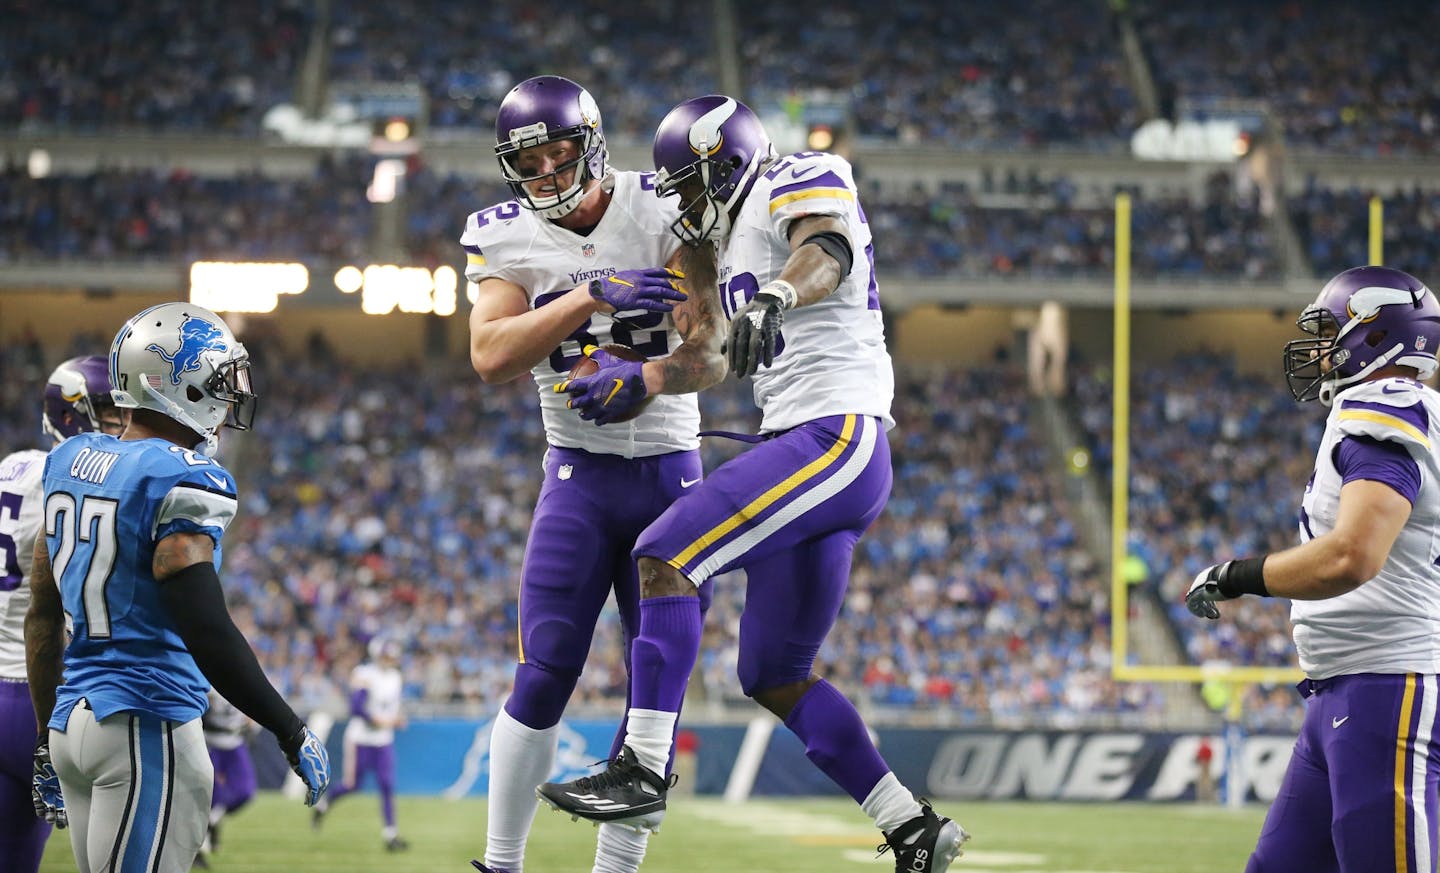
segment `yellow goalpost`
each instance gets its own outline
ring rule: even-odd
[[[1112,476],[1111,534],[1111,595],[1112,678],[1122,682],[1148,681],[1197,683],[1220,681],[1238,684],[1296,682],[1303,676],[1296,667],[1225,665],[1202,666],[1196,665],[1131,664],[1129,658],[1128,620],[1129,610],[1129,588],[1124,571],[1127,556],[1130,416],[1131,310],[1131,199],[1129,194],[1119,193],[1115,202],[1115,237]],[[1372,229],[1372,252],[1376,239]]]

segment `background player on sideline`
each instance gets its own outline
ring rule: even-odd
[[[405,726],[402,702],[404,680],[400,668],[402,650],[399,641],[377,637],[368,643],[369,661],[355,666],[350,678],[350,717],[343,736],[344,751],[341,781],[316,806],[313,812],[313,825],[318,828],[324,816],[336,801],[359,788],[367,774],[373,774],[379,791],[382,822],[382,838],[388,852],[408,849],[408,843],[398,835],[394,801],[396,767],[395,730]]]

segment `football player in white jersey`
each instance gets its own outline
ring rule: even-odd
[[[36,744],[36,719],[27,683],[23,627],[30,600],[30,547],[43,523],[42,475],[46,451],[22,449],[0,460],[0,855],[16,873],[35,873],[51,828],[43,817],[37,817],[32,808],[32,751]],[[77,433],[98,431],[118,436],[128,417],[112,403],[107,361],[102,355],[68,359],[52,372],[44,389],[41,424],[45,436],[56,444]]]
[[[805,152],[778,158],[755,113],[731,97],[713,95],[685,101],[665,116],[654,139],[659,195],[678,195],[680,209],[672,232],[699,251],[718,244],[722,305],[733,315],[727,342],[730,368],[739,378],[754,374],[754,394],[764,418],[756,445],[713,472],[642,533],[635,550],[642,583],[640,632],[634,643],[628,732],[622,755],[596,776],[541,786],[540,795],[551,806],[582,817],[652,830],[663,817],[668,786],[664,767],[686,681],[699,653],[702,621],[696,588],[717,574],[743,567],[749,579],[740,629],[739,677],[744,692],[779,717],[806,744],[806,755],[872,817],[896,858],[896,869],[914,873],[946,871],[967,836],[960,826],[914,798],[880,757],[854,704],[811,669],[843,603],[854,544],[885,507],[892,481],[888,440],[894,376],[884,340],[870,233],[848,162],[835,155]]]
[[[1201,571],[1186,593],[1186,604],[1196,616],[1219,619],[1218,602],[1248,594],[1292,598],[1293,634],[1304,679],[1298,689],[1308,701],[1304,723],[1276,801],[1272,805],[1246,870],[1250,873],[1370,873],[1381,870],[1435,871],[1437,860],[1437,783],[1440,773],[1436,725],[1440,657],[1440,394],[1420,381],[1435,374],[1440,340],[1440,303],[1419,279],[1398,270],[1372,265],[1348,270],[1331,279],[1297,322],[1313,338],[1291,341],[1285,350],[1287,380],[1297,401],[1320,400],[1331,409],[1299,514],[1299,545],[1283,551],[1218,564]]]
[[[613,589],[627,644],[637,629],[639,586],[630,552],[636,538],[672,501],[702,479],[697,434],[700,418],[694,392],[723,379],[722,322],[711,263],[677,244],[668,231],[677,211],[654,195],[654,174],[613,171],[609,166],[599,110],[588,91],[562,77],[540,76],[521,82],[505,97],[497,113],[497,158],[514,198],[470,215],[461,242],[467,254],[467,278],[479,285],[471,320],[471,364],[486,382],[506,382],[529,372],[537,383],[547,442],[543,485],[528,537],[520,586],[519,648],[514,687],[493,725],[490,748],[489,817],[483,870],[519,873],[536,806],[535,787],[550,776],[555,761],[560,717],[582,670],[601,608]],[[644,858],[645,836],[620,828],[600,828],[595,873],[631,873]],[[568,373],[590,348],[613,342],[630,347],[651,359],[642,364],[595,352],[607,375],[567,381]],[[623,724],[611,752],[618,755]]]
[[[395,731],[406,724],[402,706],[404,680],[400,668],[402,648],[398,641],[375,636],[368,646],[369,660],[355,667],[349,681],[351,714],[343,736],[343,778],[313,810],[313,823],[317,827],[333,804],[362,785],[366,774],[374,774],[380,796],[382,820],[382,839],[388,852],[408,849],[408,843],[399,836],[394,807],[396,761],[395,752]]]

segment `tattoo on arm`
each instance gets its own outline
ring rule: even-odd
[[[31,601],[24,623],[27,674],[38,730],[44,734],[55,707],[56,690],[63,676],[63,652],[65,643],[63,606],[50,561],[43,530],[35,540],[30,577]]]
[[[175,533],[167,536],[157,543],[152,566],[153,575],[157,581],[162,581],[177,572],[198,563],[214,561],[214,543],[207,535],[192,533]]]
[[[721,313],[714,248],[706,244],[698,248],[683,247],[679,257],[689,297],[674,307],[671,317],[684,342],[668,357],[655,362],[662,374],[664,394],[681,394],[702,390],[721,381],[726,374],[726,363],[719,349],[726,325]]]

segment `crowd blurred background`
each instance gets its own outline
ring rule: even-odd
[[[900,0],[880,6],[843,0],[817,10],[747,0],[459,4],[450,0],[375,5],[313,0],[154,2],[0,0],[0,438],[6,451],[39,444],[37,390],[51,367],[68,355],[104,351],[111,335],[6,317],[6,294],[87,288],[103,298],[123,283],[141,304],[184,294],[174,282],[194,259],[362,264],[383,256],[430,268],[462,263],[456,240],[468,213],[507,198],[490,155],[495,108],[513,83],[536,73],[568,74],[596,94],[618,164],[642,169],[655,123],[675,101],[722,88],[742,95],[781,131],[824,132],[856,165],[886,306],[909,307],[922,297],[960,311],[984,297],[1026,311],[1042,300],[1105,306],[1116,255],[1115,194],[1133,196],[1132,269],[1151,305],[1184,313],[1219,286],[1238,289],[1231,304],[1258,321],[1296,312],[1325,276],[1368,260],[1372,197],[1381,204],[1385,261],[1431,281],[1440,251],[1440,76],[1440,6],[1421,0],[1368,4],[1281,0],[1016,0],[1003,6]],[[352,343],[287,327],[284,311],[245,323],[265,401],[256,433],[226,438],[225,459],[240,476],[243,513],[227,538],[224,577],[238,619],[274,678],[306,707],[343,709],[342,681],[376,633],[404,639],[407,694],[416,705],[494,708],[513,671],[516,580],[544,446],[530,380],[485,386],[456,353],[357,360]],[[1112,386],[1104,339],[1073,337],[1060,386],[1038,391],[1016,343],[983,354],[945,354],[976,341],[959,334],[924,346],[896,338],[895,494],[861,545],[844,614],[821,659],[830,678],[872,710],[963,724],[1164,723],[1176,691],[1111,680],[1109,555],[1086,527],[1096,508],[1074,480],[1109,483]],[[1166,354],[1153,343],[1134,376],[1130,483],[1132,595],[1157,604],[1152,627],[1186,663],[1294,664],[1284,603],[1249,603],[1219,626],[1193,623],[1173,595],[1211,559],[1288,545],[1321,420],[1292,404],[1277,374],[1230,348]],[[337,94],[419,94],[413,146],[390,153],[324,138],[346,124]],[[720,578],[697,677],[700,694],[718,705],[740,698],[733,666],[744,575]],[[1156,162],[1134,156],[1144,125],[1235,121],[1234,152]],[[617,624],[607,612],[576,700],[612,709],[624,693]],[[758,424],[746,385],[729,383],[701,398],[707,426],[744,431]],[[1294,694],[1280,686],[1250,691],[1245,717],[1258,726],[1294,725]],[[1050,402],[1095,463],[1073,470],[1043,409]],[[377,160],[398,155],[404,166],[399,198],[374,197]],[[710,468],[737,448],[707,439]],[[314,125],[298,134],[281,109]]]

